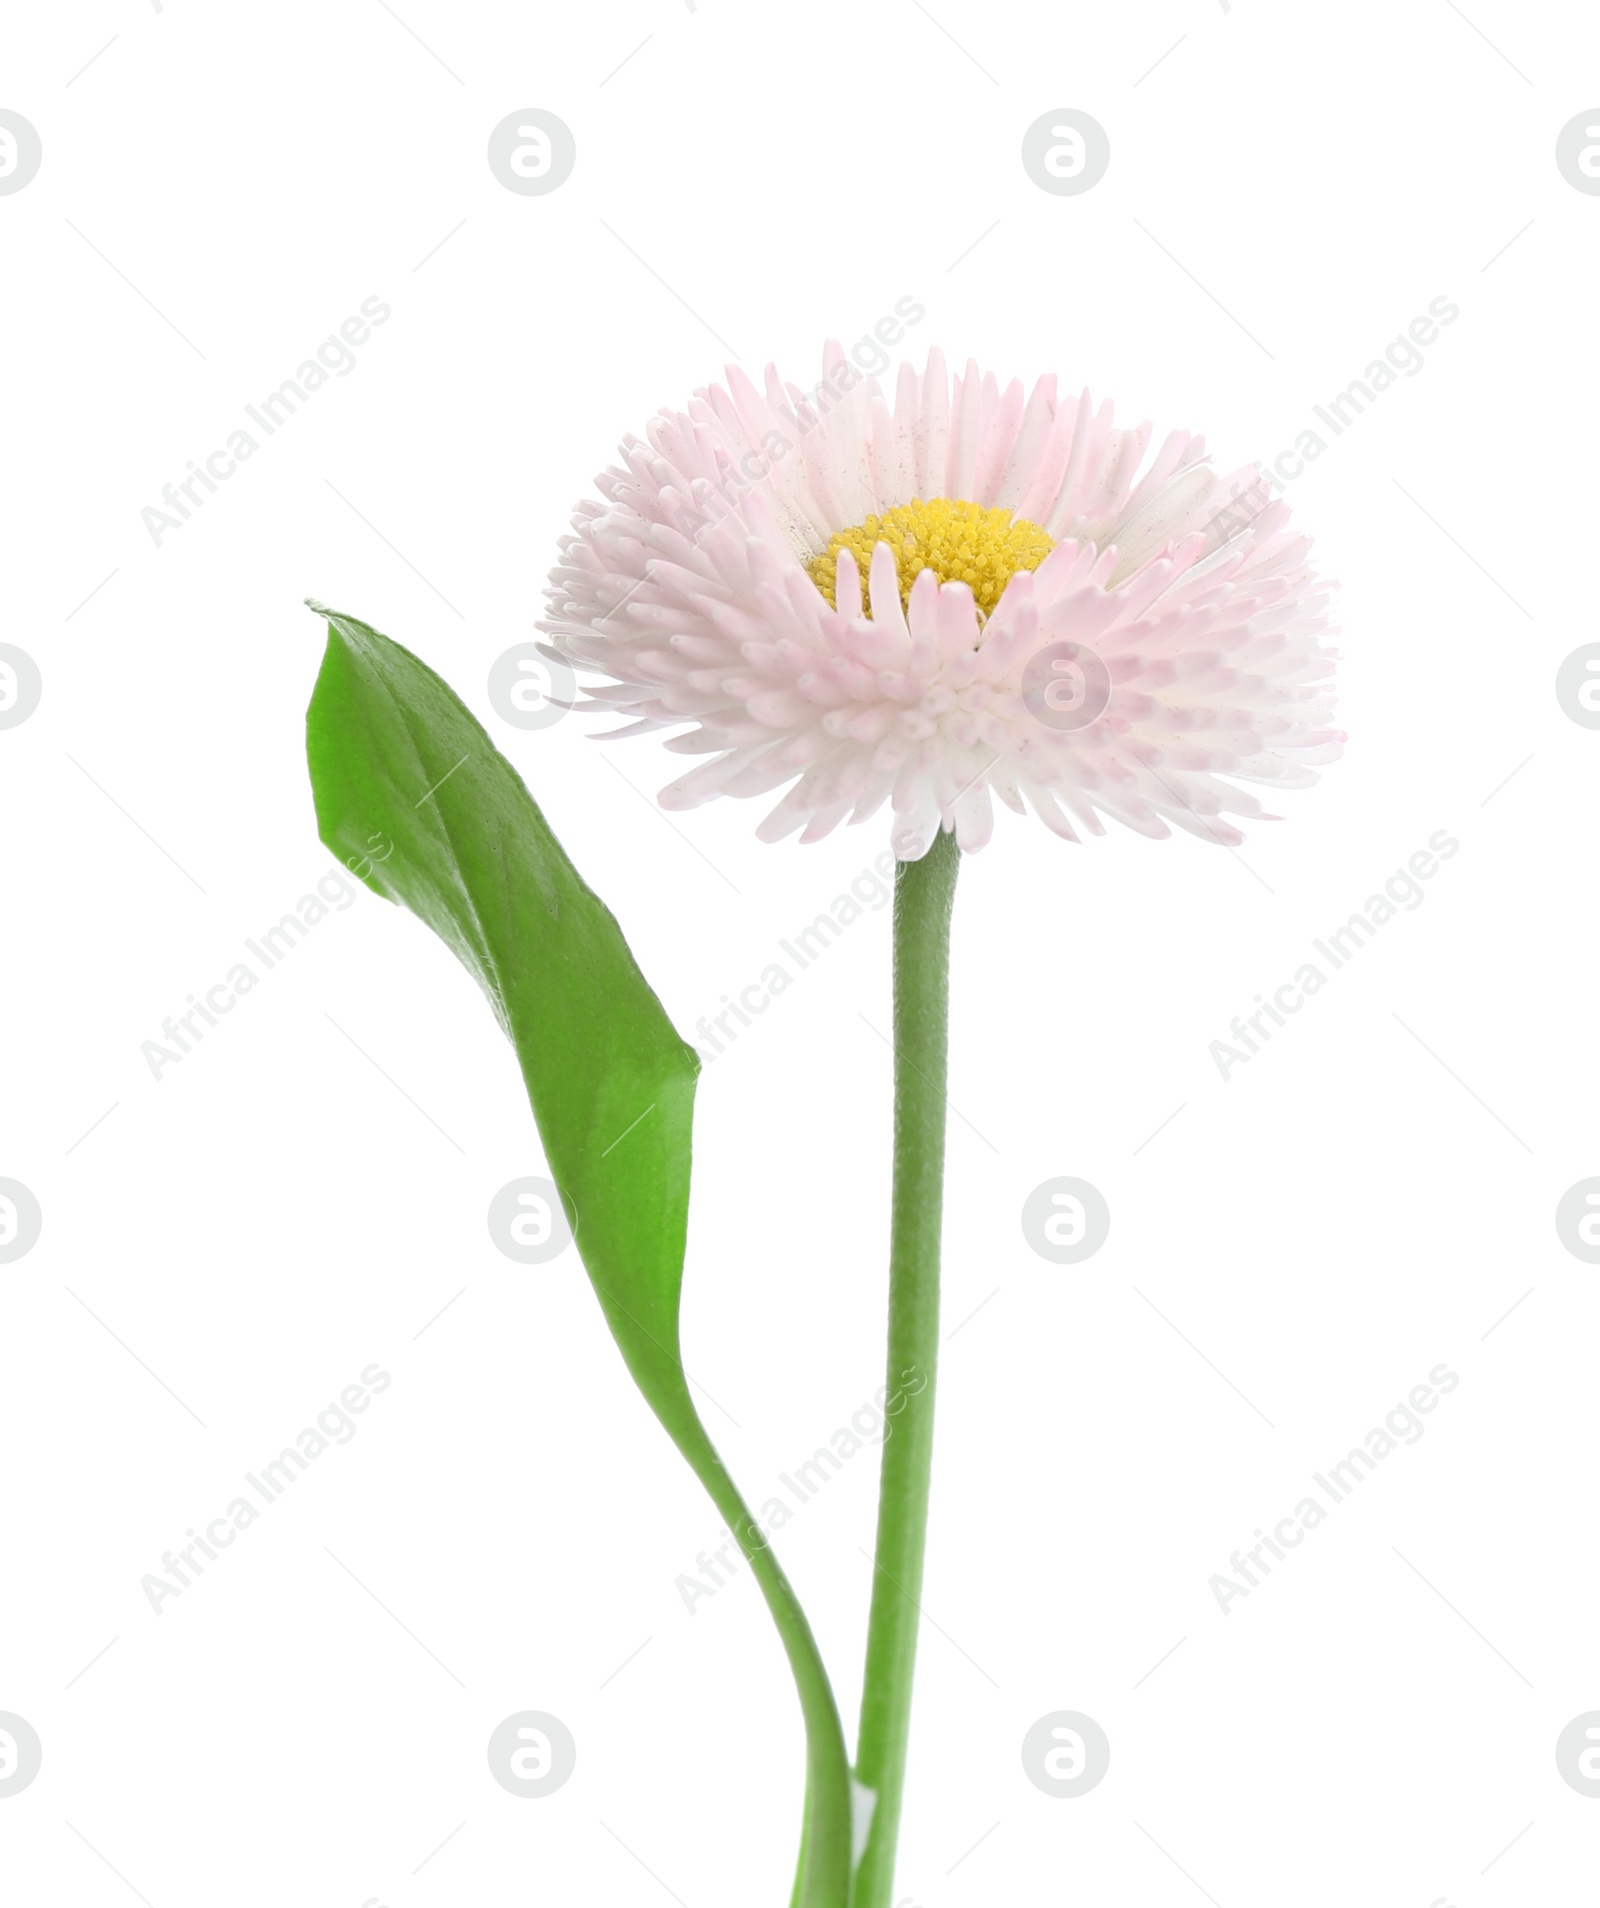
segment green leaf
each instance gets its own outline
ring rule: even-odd
[[[679,1310],[687,1225],[696,1055],[679,1037],[640,971],[613,915],[581,879],[512,766],[446,683],[411,653],[361,622],[311,604],[328,622],[330,637],[307,716],[307,752],[321,840],[376,892],[412,911],[448,944],[481,985],[517,1054],[551,1170],[572,1221],[576,1244],[630,1374],[738,1538],[767,1599],[795,1675],[808,1734],[807,1806],[794,1908],[845,1908],[849,1891],[850,1809],[848,1765],[836,1705],[804,1613],[699,1419],[680,1358]]]

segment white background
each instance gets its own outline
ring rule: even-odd
[[[1310,7],[1176,0],[1134,9],[637,1],[603,8],[105,0],[11,19],[0,98],[42,134],[39,176],[0,205],[6,376],[0,636],[39,662],[44,701],[0,742],[9,916],[2,1172],[38,1195],[42,1240],[0,1271],[1,1702],[42,1736],[43,1773],[0,1807],[1,1886],[18,1903],[351,1907],[584,1901],[733,1908],[786,1901],[801,1799],[801,1732],[780,1652],[747,1574],[687,1615],[673,1585],[720,1526],[629,1384],[574,1255],[527,1269],[494,1249],[488,1200],[542,1160],[512,1058],[470,981],[420,926],[361,891],[157,1082],[139,1049],[332,866],[315,838],[301,726],[323,639],[308,593],[366,618],[437,665],[492,728],[687,1031],[883,849],[886,821],[809,848],[756,844],[754,804],[663,819],[647,799],[677,771],[650,738],[602,753],[576,718],[529,736],[489,710],[488,667],[531,633],[555,540],[619,437],[737,361],[814,383],[825,336],[855,340],[904,296],[927,308],[908,345],[1115,396],[1121,421],[1203,429],[1223,468],[1280,451],[1437,296],[1461,316],[1291,490],[1340,598],[1344,761],[1236,853],[1120,833],[1077,849],[1006,813],[956,898],[945,1358],[922,1657],[898,1893],[920,1904],[1561,1904],[1592,1900],[1594,1809],[1556,1771],[1558,1730],[1600,1702],[1593,1469],[1599,1276],[1557,1241],[1555,1201],[1599,1166],[1591,1092],[1596,750],[1554,699],[1557,663],[1592,639],[1595,222],[1553,163],[1557,130],[1592,101],[1600,22],[1502,0]],[[759,1500],[881,1383],[890,1083],[887,911],[862,920],[701,1083],[685,1353],[732,1469]],[[780,1538],[853,1723],[870,1574],[875,1459],[863,1453]],[[394,1377],[358,1427],[157,1618],[139,1581],[375,1359]],[[1462,1379],[1426,1425],[1251,1596],[1222,1615],[1207,1582],[1442,1360]],[[1207,1050],[1440,828],[1461,852],[1265,1051],[1223,1082]],[[154,545],[139,516],[372,295],[393,318],[182,530]],[[577,1775],[547,1801],[514,1800],[489,1778],[488,1732],[525,1707],[557,1713],[578,1740]],[[1110,1242],[1081,1267],[1047,1265],[1021,1236],[1024,1197],[1058,1173],[1091,1180],[1111,1203]],[[1050,1800],[1024,1778],[1023,1731],[1062,1707],[1095,1716],[1113,1744],[1109,1777],[1081,1801]],[[574,129],[577,170],[549,197],[513,196],[485,164],[489,129],[534,104]],[[1107,127],[1111,170],[1083,197],[1047,196],[1021,169],[1022,131],[1067,104]]]

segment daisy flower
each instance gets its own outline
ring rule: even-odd
[[[629,440],[577,515],[549,584],[546,654],[600,679],[577,706],[624,718],[613,736],[675,729],[666,747],[702,761],[661,793],[667,807],[777,795],[757,833],[812,841],[888,808],[894,819],[892,1160],[886,1381],[895,1435],[882,1439],[874,1565],[854,1751],[815,1635],[774,1550],[699,1418],[679,1356],[696,1064],[628,949],[616,919],[579,876],[512,767],[437,674],[364,623],[335,613],[306,731],[322,838],[380,892],[405,901],[467,962],[513,1038],[562,1205],[586,1216],[573,1235],[634,1381],[705,1486],[765,1597],[788,1659],[806,1731],[806,1795],[793,1908],[892,1908],[905,1787],[929,1511],[938,1366],[952,909],[962,859],[990,839],[995,798],[1075,842],[1110,817],[1155,838],[1177,826],[1217,844],[1243,839],[1230,817],[1265,813],[1247,786],[1301,787],[1335,756],[1326,585],[1255,466],[1219,476],[1190,434],[1114,429],[1111,405],[967,371],[901,366],[891,399],[833,344],[810,392],[766,372],[762,391],[736,369]],[[375,826],[396,845],[380,872],[362,851]]]
[[[577,706],[630,718],[611,737],[679,727],[667,749],[708,759],[660,792],[667,809],[786,790],[756,832],[813,841],[890,805],[897,858],[920,860],[942,827],[970,852],[990,839],[994,797],[1074,842],[1110,817],[1152,838],[1178,827],[1225,846],[1244,839],[1227,816],[1266,816],[1246,784],[1306,787],[1345,740],[1331,724],[1334,653],[1324,646],[1330,591],[1254,465],[1220,477],[1198,437],[1176,430],[1148,457],[1152,428],[1114,429],[1112,404],[1059,396],[1054,376],[1004,388],[974,365],[952,378],[935,350],[923,372],[901,365],[892,400],[833,344],[809,393],[768,369],[761,391],[737,368],[628,440],[563,540],[541,627],[561,661],[606,678]]]

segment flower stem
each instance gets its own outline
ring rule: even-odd
[[[887,1406],[901,1403],[882,1448],[877,1542],[855,1779],[875,1797],[870,1830],[851,1894],[853,1908],[889,1908],[901,1811],[928,1516],[938,1343],[940,1249],[946,1110],[949,929],[960,854],[952,834],[941,832],[924,858],[898,866],[894,910],[894,1137],[887,1379]]]

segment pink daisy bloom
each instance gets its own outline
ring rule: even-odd
[[[895,855],[920,860],[942,826],[970,851],[990,839],[994,796],[1074,842],[1109,816],[1152,838],[1179,828],[1230,847],[1244,838],[1224,816],[1264,817],[1260,801],[1237,783],[1303,788],[1345,739],[1331,724],[1334,653],[1324,646],[1330,591],[1254,465],[1219,478],[1197,437],[1174,431],[1148,459],[1151,425],[1115,430],[1111,403],[1058,397],[1054,376],[1001,388],[973,364],[953,379],[935,350],[924,373],[902,364],[892,400],[831,344],[820,383],[808,393],[768,369],[761,392],[737,369],[625,443],[563,540],[541,627],[564,662],[608,678],[579,706],[631,717],[613,736],[684,727],[665,747],[709,759],[660,792],[667,809],[788,789],[757,829],[761,838],[814,840],[891,805]]]

